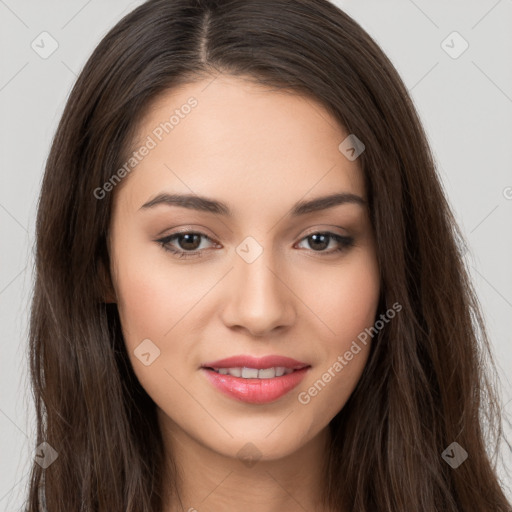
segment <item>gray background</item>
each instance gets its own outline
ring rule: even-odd
[[[468,242],[467,260],[487,322],[495,357],[500,370],[503,409],[512,417],[511,348],[512,286],[512,51],[512,0],[447,1],[407,0],[349,0],[335,2],[358,21],[380,45],[395,65],[412,95],[426,129],[447,194]],[[32,278],[32,250],[36,204],[45,161],[53,134],[70,90],[78,73],[95,46],[118,19],[141,2],[87,0],[0,0],[1,65],[0,70],[0,170],[0,313],[1,317],[0,400],[0,510],[20,510],[26,487],[34,433],[34,418],[27,376],[26,342]],[[45,60],[30,47],[45,30],[58,42],[58,49]],[[457,58],[451,58],[441,44],[454,31],[460,33],[470,47]],[[461,42],[451,36],[447,41],[452,53],[461,49]],[[510,470],[512,466],[509,448],[502,447],[502,457]],[[512,483],[500,464],[498,469],[510,490]]]

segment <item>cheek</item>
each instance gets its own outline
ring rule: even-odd
[[[135,244],[131,247],[124,245],[116,266],[116,290],[118,298],[118,307],[125,344],[133,369],[140,383],[157,403],[183,406],[187,399],[174,377],[180,382],[186,382],[188,378],[187,371],[197,366],[198,356],[197,340],[200,336],[205,321],[198,313],[207,301],[207,292],[214,288],[219,279],[218,274],[206,265],[202,269],[192,272],[179,265],[170,263],[164,250],[157,247],[157,250],[139,249]],[[150,352],[149,365],[145,366],[139,356]]]
[[[126,331],[126,340],[128,344],[137,343],[138,337],[149,338],[153,337],[160,340],[171,337],[175,324],[178,329],[179,323],[198,302],[208,289],[210,280],[214,284],[214,276],[207,276],[191,279],[189,273],[185,272],[176,265],[171,265],[163,254],[163,249],[140,251],[134,246],[133,250],[126,249],[118,263],[116,277],[117,282],[118,306],[123,327]]]
[[[125,263],[125,267],[120,269],[119,276],[119,290],[118,294],[119,300],[118,307],[127,344],[132,345],[140,342],[139,338],[160,338],[162,334],[171,328],[173,318],[165,313],[175,311],[178,301],[176,295],[171,292],[171,286],[167,285],[159,279],[158,273],[153,270],[149,271]]]
[[[138,260],[136,254],[124,255],[118,267],[117,278],[118,307],[126,349],[134,372],[141,385],[151,397],[160,407],[169,409],[186,410],[190,398],[181,389],[178,382],[186,382],[184,371],[188,359],[193,353],[193,337],[183,335],[182,327],[187,323],[186,313],[193,307],[193,299],[204,295],[204,287],[186,281],[183,273],[175,272],[171,273],[158,262],[150,262],[147,257],[144,262]],[[172,364],[179,360],[179,365]],[[179,293],[183,289],[187,293]]]
[[[320,321],[319,325],[324,325],[321,329],[324,348],[330,350],[344,351],[354,338],[367,327],[373,325],[377,309],[380,290],[380,278],[375,256],[372,251],[361,250],[336,267],[328,267],[316,272],[312,279],[297,281],[303,283],[300,296],[306,298],[305,303],[316,315]]]
[[[371,338],[366,335],[367,329],[374,325],[378,305],[380,290],[380,277],[375,255],[371,250],[363,253],[341,279],[340,292],[336,295],[337,299],[330,312],[332,316],[330,317],[336,336],[330,346],[331,356],[329,360],[329,369],[342,356],[343,368],[339,373],[345,373],[344,381],[349,391],[354,388],[365,366],[370,348]]]
[[[374,322],[377,309],[380,289],[378,272],[374,265],[364,263],[357,266],[351,271],[344,275],[339,287],[339,292],[337,298],[330,311],[334,325],[334,331],[340,335],[342,339],[345,343],[347,335],[352,339]]]
[[[299,391],[298,401],[313,418],[313,429],[322,427],[341,410],[355,388],[367,362],[371,344],[371,338],[365,330],[374,325],[378,304],[380,288],[380,278],[376,259],[371,251],[363,251],[335,271],[331,270],[326,277],[318,276],[315,281],[319,286],[315,288],[316,292],[311,298],[312,309],[318,311],[322,321],[329,329],[322,339],[321,347],[318,351],[320,359],[308,378]]]

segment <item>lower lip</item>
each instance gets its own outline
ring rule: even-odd
[[[257,404],[265,404],[273,402],[277,400],[289,392],[299,384],[305,376],[310,367],[306,367],[283,376],[266,379],[246,379],[229,375],[223,375],[209,369],[203,368],[201,369],[210,382],[219,390],[228,396],[243,402]]]

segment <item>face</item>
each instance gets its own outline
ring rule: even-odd
[[[329,422],[343,407],[355,387],[366,364],[371,342],[360,343],[358,336],[374,324],[379,293],[379,275],[363,177],[358,161],[348,159],[338,146],[349,135],[315,100],[291,93],[271,91],[241,79],[224,75],[214,80],[183,85],[158,97],[139,124],[130,170],[116,186],[109,241],[112,279],[127,350],[136,376],[157,406],[160,423],[165,431],[220,454],[234,458],[247,443],[253,443],[262,459],[276,459],[293,453],[324,432]],[[336,195],[329,202],[318,199]]]

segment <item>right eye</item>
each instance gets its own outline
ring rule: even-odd
[[[165,250],[172,253],[179,258],[200,257],[204,254],[204,249],[199,249],[201,238],[204,238],[212,242],[214,241],[204,233],[189,231],[182,231],[165,237],[161,239],[157,240],[163,248]],[[177,241],[180,247],[176,248],[177,247],[171,243]]]

